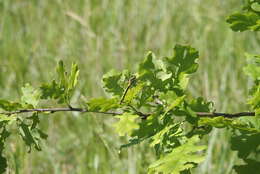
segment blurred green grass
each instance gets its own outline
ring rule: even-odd
[[[191,93],[195,96],[203,96],[216,103],[215,107],[219,111],[240,111],[249,109],[244,103],[250,83],[242,72],[242,67],[245,63],[244,52],[256,53],[260,42],[260,35],[248,32],[242,33],[233,33],[225,22],[225,17],[232,12],[239,9],[242,1],[234,0],[180,0],[77,0],[73,1],[51,0],[40,1],[36,0],[0,0],[0,98],[16,100],[20,94],[20,87],[27,83],[38,85],[53,78],[54,69],[57,61],[62,58],[68,66],[72,62],[77,62],[80,66],[80,83],[72,102],[77,103],[80,99],[81,92],[86,98],[105,95],[101,87],[101,76],[111,68],[136,70],[137,62],[141,61],[148,49],[154,51],[159,57],[171,54],[173,46],[177,43],[190,44],[200,51],[200,69],[192,78],[190,86]],[[112,173],[126,173],[133,174],[146,173],[146,167],[154,158],[153,151],[144,144],[124,150],[119,154],[118,147],[127,140],[117,136],[113,130],[112,124],[114,120],[108,117],[96,116],[88,114],[80,115],[63,113],[48,117],[42,116],[42,122],[41,126],[50,136],[43,146],[43,151],[28,154],[22,142],[16,136],[10,139],[6,151],[10,167],[7,173],[43,173],[68,174],[77,173],[103,174]],[[206,161],[193,172],[201,174],[226,174],[231,173],[232,165],[237,161],[235,153],[229,150],[229,131],[215,129],[207,140],[208,146]]]

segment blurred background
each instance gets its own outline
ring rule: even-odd
[[[172,49],[176,43],[189,44],[200,51],[200,69],[192,78],[189,91],[195,96],[203,96],[207,99],[215,102],[217,111],[233,112],[238,111],[244,111],[248,109],[244,102],[247,95],[247,90],[250,83],[241,69],[246,62],[244,52],[256,53],[260,43],[259,34],[250,32],[236,33],[231,31],[225,21],[226,16],[240,8],[243,0],[115,0],[8,0],[0,0],[0,98],[17,100],[21,93],[21,88],[26,82],[38,87],[43,82],[49,81],[54,77],[56,62],[63,59],[68,67],[73,62],[80,64],[80,77],[79,86],[72,99],[76,107],[82,93],[87,98],[105,96],[101,83],[102,74],[113,68],[119,70],[126,69],[135,70],[138,62],[142,60],[147,51],[151,50],[159,57],[171,55]],[[114,119],[107,117],[87,114],[63,113],[41,117],[41,128],[50,135],[43,145],[41,152],[33,151],[29,154],[23,143],[18,136],[10,138],[5,151],[9,165],[8,173],[26,174],[31,173],[44,174],[48,173],[61,174],[139,174],[146,173],[146,169],[154,157],[154,152],[145,143],[119,152],[119,146],[127,141],[115,134],[112,126]],[[237,161],[236,152],[231,152],[229,142],[230,134],[224,129],[214,129],[209,137],[205,141],[208,146],[205,161],[193,173],[200,174],[227,174],[232,173],[232,167]]]

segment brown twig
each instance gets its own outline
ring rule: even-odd
[[[7,112],[0,112],[0,114],[9,115],[27,113],[36,112],[40,113],[41,112],[52,112],[50,113],[59,112],[75,112],[90,113],[94,113],[110,115],[121,115],[124,113],[122,112],[116,112],[110,111],[106,112],[94,111],[90,111],[86,109],[82,108],[77,108],[69,107],[67,108],[42,108],[28,109],[24,109],[15,111]],[[255,116],[255,112],[246,112],[232,113],[228,113],[210,112],[196,112],[197,116],[202,117],[215,117],[222,116],[228,118],[235,118],[243,116]],[[143,113],[137,110],[133,107],[130,104],[129,106],[135,111],[135,115],[136,114],[143,118],[147,118],[149,116],[153,114],[151,113]]]
[[[128,82],[127,88],[126,88],[120,101],[120,106],[122,104],[125,98],[127,93],[130,88],[134,83],[136,79],[136,77],[134,76],[130,78]]]
[[[152,114],[148,113],[144,113],[138,110],[133,106],[129,104],[128,105],[131,109],[132,107],[132,109],[135,113],[135,114],[139,115],[142,119],[145,119]]]
[[[20,110],[8,112],[0,112],[0,114],[9,115],[18,114],[34,112],[52,112],[50,113],[59,112],[74,112],[91,113],[95,113],[111,115],[122,115],[122,113],[118,112],[106,112],[94,111],[90,111],[86,109],[82,108],[77,108],[70,107],[66,108],[43,108],[27,109]]]
[[[201,117],[215,117],[222,116],[228,118],[234,118],[244,116],[255,116],[255,112],[247,112],[231,113],[227,113],[211,112],[196,112],[197,115]]]

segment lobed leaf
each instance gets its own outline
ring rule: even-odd
[[[126,94],[124,101],[126,103],[130,103],[136,98],[143,88],[144,85],[140,83],[135,86],[129,89],[127,93]]]
[[[96,99],[91,99],[91,100],[87,102],[88,109],[89,111],[93,111],[104,112],[109,111],[109,110],[118,108],[120,106],[119,103],[118,99],[116,98],[106,99],[108,98],[94,98]]]
[[[72,94],[78,82],[79,72],[78,65],[72,62],[71,71],[69,75],[65,70],[65,67],[63,61],[59,61],[58,65],[56,69],[58,76],[58,81],[57,83],[54,79],[51,83],[45,84],[43,84],[40,88],[40,89],[42,93],[41,98],[44,99],[49,99],[47,98],[54,99],[58,99],[58,103],[64,103],[69,104]]]
[[[164,128],[159,131],[154,135],[151,138],[150,146],[154,147],[156,149],[157,155],[161,154],[162,153],[167,153],[171,151],[172,151],[173,148],[179,146],[180,144],[180,140],[183,135],[183,130],[181,127],[182,123],[169,123],[169,125],[165,126],[164,127]]]
[[[117,116],[115,117],[121,119],[113,125],[115,128],[117,133],[121,136],[127,135],[131,136],[131,134],[132,134],[134,130],[139,128],[139,126],[136,122],[136,119],[140,117],[138,115],[134,115],[130,113],[124,113],[124,114],[120,116]]]
[[[111,71],[110,71],[104,75],[102,80],[103,82],[103,86],[106,91],[107,92],[112,94],[116,96],[121,96],[123,93],[124,89],[120,86],[119,82],[122,77],[122,73],[120,73],[114,70],[113,70]]]
[[[38,104],[41,96],[41,92],[40,91],[33,88],[30,84],[26,84],[25,87],[22,87],[22,94],[21,101],[23,104],[24,105],[30,105],[35,108]]]
[[[23,123],[25,122],[20,122],[22,123],[19,123],[19,132],[21,136],[25,143],[29,148],[28,152],[30,152],[32,147],[34,147],[36,150],[41,151],[40,142],[41,139],[46,139],[47,137],[47,135],[40,130],[36,128],[30,127],[30,125]]]
[[[240,32],[248,30],[255,31],[260,31],[260,15],[259,11],[260,7],[260,2],[257,0],[251,0],[247,2],[247,3],[244,7],[242,12],[237,12],[227,17],[226,22],[229,23],[230,28],[234,31],[238,31]]]
[[[191,74],[197,71],[198,65],[196,62],[197,58],[198,60],[199,55],[198,51],[193,48],[189,46],[180,45],[176,45],[174,48],[174,52],[172,57],[168,57],[164,58],[164,61],[167,72],[172,74],[172,77],[174,81],[173,84],[172,89],[180,89],[176,91],[180,91],[186,89],[188,82],[188,74]],[[183,93],[180,94],[183,95]]]
[[[65,90],[64,88],[60,88],[60,87],[54,79],[52,82],[53,83],[46,84],[42,84],[40,88],[42,94],[41,97],[43,99],[59,99],[59,103],[63,103],[64,102],[64,98]]]
[[[200,151],[204,150],[207,146],[202,146],[194,145],[200,141],[199,136],[193,136],[193,137],[187,140],[187,142],[176,148],[175,148],[169,153],[163,156],[158,160],[153,163],[149,166],[149,171],[150,173],[154,172],[168,174],[180,174],[182,171],[187,170],[192,168],[197,164],[203,161],[204,157],[202,155],[196,154]]]

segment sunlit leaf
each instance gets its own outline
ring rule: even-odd
[[[124,114],[120,116],[117,116],[115,117],[121,119],[113,125],[115,128],[117,133],[121,136],[128,135],[130,136],[132,134],[133,130],[140,128],[138,127],[140,126],[136,123],[136,119],[140,117],[138,115],[134,115],[130,113],[124,113]]]
[[[109,99],[105,98],[94,98],[96,99],[91,99],[91,100],[87,102],[88,110],[90,111],[94,111],[105,112],[112,109],[118,108],[120,106],[119,103],[118,99],[114,98]]]
[[[68,88],[69,90],[73,90],[76,86],[78,82],[79,71],[78,66],[77,64],[73,63],[71,68],[71,72],[68,80]]]
[[[143,87],[143,84],[139,84],[141,83],[137,84],[137,86],[135,86],[129,89],[125,97],[124,102],[127,103],[131,103],[133,99],[137,98],[136,97],[141,91]]]
[[[204,156],[197,154],[199,152],[205,149],[207,147],[205,146],[199,146],[195,144],[199,142],[199,140],[200,140],[198,136],[195,136],[187,140],[187,142],[182,145],[178,147],[173,149],[170,153],[163,156],[158,160],[153,163],[149,166],[149,171],[151,172],[155,172],[169,174],[180,174],[181,171],[186,170],[192,168],[197,164],[203,161],[204,160]]]
[[[22,94],[21,101],[25,104],[29,104],[33,106],[33,107],[37,107],[38,104],[40,99],[41,95],[40,91],[33,88],[30,84],[26,84],[25,87],[22,87]]]

